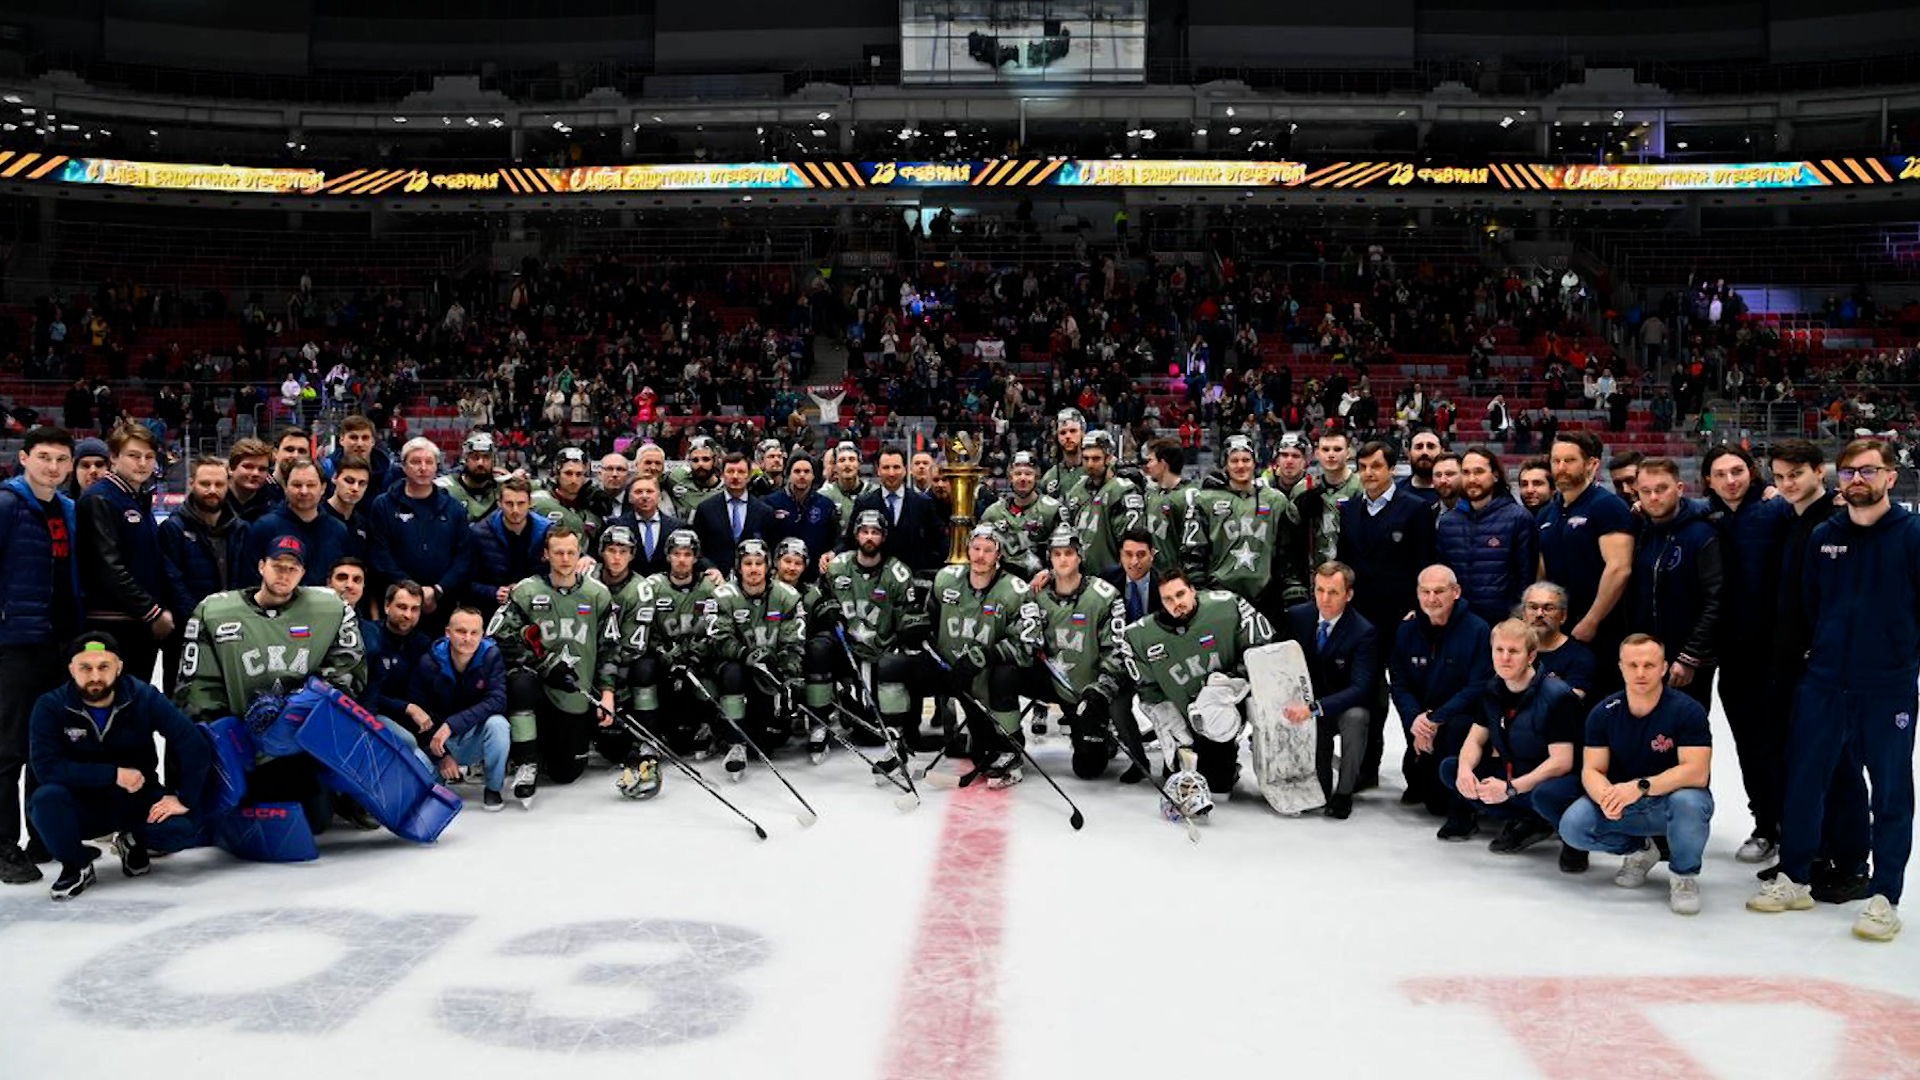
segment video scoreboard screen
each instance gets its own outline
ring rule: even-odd
[[[1147,25],[1147,0],[901,0],[902,78],[907,84],[1062,84],[1135,83],[1144,81]]]

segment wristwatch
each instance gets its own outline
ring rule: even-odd
[[[1642,795],[1646,795],[1650,794],[1651,783],[1648,778],[1642,777],[1637,780],[1637,785],[1639,790]]]

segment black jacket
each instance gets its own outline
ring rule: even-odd
[[[947,526],[932,499],[913,491],[910,484],[903,484],[900,492],[902,499],[898,523],[889,528],[882,550],[885,555],[898,558],[919,577],[930,576],[944,564],[949,546]],[[844,525],[839,550],[853,550],[854,523],[864,510],[875,510],[886,516],[886,489],[877,487],[856,500]]]
[[[724,490],[702,501],[696,508],[692,520],[692,527],[700,539],[703,557],[730,575],[735,564],[735,539],[732,533],[729,496]],[[773,522],[771,512],[762,500],[748,495],[744,500],[743,524],[740,539],[768,539],[768,531]]]
[[[186,507],[179,508],[157,527],[157,535],[167,586],[164,602],[170,610],[190,615],[207,596],[236,587],[236,572],[240,565],[246,526],[235,517],[230,507],[223,503],[217,521],[210,527]]]
[[[1341,507],[1338,559],[1355,570],[1356,589],[1352,605],[1376,627],[1392,627],[1417,606],[1416,593],[1418,574],[1436,561],[1435,521],[1431,502],[1410,491],[1405,485],[1397,485],[1391,500],[1376,516],[1368,514],[1365,493],[1350,497]]]
[[[88,488],[76,505],[79,544],[75,548],[86,610],[90,616],[128,619],[145,623],[153,622],[165,609],[163,602],[167,589],[151,507],[152,495],[150,489],[135,490],[111,472]],[[186,612],[174,612],[176,619],[184,619]]]
[[[1158,592],[1160,581],[1159,575],[1150,571],[1146,582],[1145,595],[1146,605],[1139,617],[1144,618],[1158,614],[1163,608]],[[1097,576],[1114,586],[1120,594],[1119,603],[1124,614],[1127,601],[1127,591],[1129,583],[1123,567],[1115,566],[1099,572]]]
[[[177,794],[190,811],[196,808],[207,785],[213,745],[200,726],[192,722],[151,685],[124,673],[117,682],[114,702],[103,725],[96,725],[72,681],[40,697],[33,707],[29,730],[30,763],[39,784],[59,784],[82,793],[114,788],[119,768],[136,769],[147,778],[139,795],[156,800],[169,790]],[[165,739],[171,761],[168,771],[173,788],[160,788],[155,734]]]
[[[1723,572],[1719,534],[1690,500],[1682,499],[1674,515],[1662,522],[1642,520],[1635,545],[1632,575],[1627,589],[1628,631],[1652,634],[1665,645],[1668,657],[1698,668],[1713,666],[1718,656],[1722,606]]]
[[[1787,512],[1793,519],[1783,537],[1777,591],[1778,616],[1774,625],[1771,675],[1778,685],[1791,685],[1803,671],[1812,636],[1805,614],[1804,581],[1808,543],[1814,529],[1845,509],[1835,505],[1836,491],[1828,487],[1819,500],[1802,513],[1795,516],[1790,507]]]
[[[1299,642],[1306,658],[1316,700],[1325,717],[1332,718],[1357,705],[1373,710],[1380,674],[1380,655],[1375,627],[1349,606],[1331,630],[1325,650],[1318,648],[1319,611],[1311,602],[1293,605],[1286,611],[1282,630],[1285,638]]]

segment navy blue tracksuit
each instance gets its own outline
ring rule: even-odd
[[[1409,791],[1422,796],[1431,814],[1444,816],[1451,806],[1452,780],[1439,777],[1438,763],[1458,754],[1473,724],[1479,721],[1482,695],[1493,676],[1487,623],[1471,612],[1463,600],[1457,600],[1445,626],[1436,628],[1423,611],[1397,625],[1390,663],[1391,697],[1408,736],[1402,765]],[[1439,727],[1431,758],[1415,753],[1411,724],[1423,712]]]
[[[1789,744],[1780,868],[1792,881],[1807,884],[1820,844],[1826,797],[1838,764],[1855,753],[1868,772],[1871,791],[1873,891],[1898,905],[1912,844],[1914,720],[1920,700],[1920,520],[1895,503],[1876,523],[1863,528],[1841,513],[1813,529],[1805,557],[1803,595],[1811,637],[1805,674],[1798,690]]]

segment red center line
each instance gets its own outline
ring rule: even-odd
[[[896,1011],[884,1075],[889,1080],[935,1080],[996,1075],[998,1061],[997,972],[1004,903],[1003,880],[1007,842],[1008,794],[978,786],[956,790],[949,796],[940,847]]]

